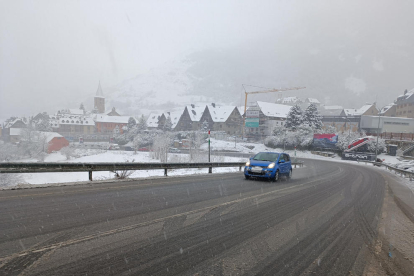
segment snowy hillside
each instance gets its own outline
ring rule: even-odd
[[[198,80],[188,72],[189,67],[193,64],[187,60],[165,63],[163,66],[153,69],[147,73],[125,81],[108,91],[106,96],[108,104],[115,107],[125,114],[148,114],[155,111],[173,111],[177,109],[181,110],[184,105],[197,102],[213,102],[213,98],[207,96],[193,96],[194,84]]]
[[[309,44],[306,37],[289,38],[282,42],[266,41],[256,47],[242,46],[236,49],[206,50],[192,53],[179,58],[175,61],[166,63],[146,73],[125,81],[114,87],[105,91],[109,106],[114,106],[124,113],[133,114],[142,113],[147,114],[154,110],[167,111],[193,103],[208,103],[212,102],[230,105],[243,105],[244,101],[242,84],[250,84],[268,88],[307,86],[304,90],[265,94],[249,95],[249,101],[259,101],[275,102],[280,96],[297,96],[303,99],[308,97],[315,98],[327,105],[341,105],[347,108],[358,108],[364,103],[378,101],[378,105],[382,106],[391,102],[406,89],[411,89],[414,83],[410,82],[414,56],[410,53],[406,44],[396,44],[391,41],[384,42],[379,45],[367,42],[368,47],[359,48],[344,36],[337,39],[342,43]],[[381,49],[381,56],[371,50],[374,46]],[[260,88],[248,87],[249,91],[264,90]]]

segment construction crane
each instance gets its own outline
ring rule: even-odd
[[[297,90],[304,89],[307,87],[296,87],[288,88],[274,89],[259,91],[247,92],[243,84],[242,85],[245,91],[245,101],[244,110],[244,114],[243,119],[244,117],[243,124],[243,133],[242,137],[244,138],[245,134],[245,127],[246,117],[247,103],[247,99],[249,94],[258,94],[263,93],[280,92],[284,91]],[[251,85],[245,85],[248,86],[253,86]]]

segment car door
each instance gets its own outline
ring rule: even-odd
[[[289,155],[287,154],[285,154],[285,167],[286,165],[285,169],[286,171],[284,172],[288,173],[289,173],[289,172],[291,168],[291,160]]]
[[[281,174],[282,174],[286,173],[285,168],[286,170],[286,166],[284,162],[282,164],[282,161],[285,161],[286,163],[285,156],[284,154],[281,154],[279,160],[279,170]]]

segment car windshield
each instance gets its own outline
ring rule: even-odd
[[[254,156],[253,160],[264,161],[276,162],[279,156],[279,154],[277,153],[258,153],[258,154]]]

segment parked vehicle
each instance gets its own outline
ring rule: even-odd
[[[143,148],[139,148],[138,151],[153,151],[151,149],[146,147],[141,147]]]
[[[169,151],[171,153],[180,153],[181,151],[177,148],[170,148]]]
[[[124,149],[126,151],[134,151],[134,148],[130,146],[125,146]]]
[[[273,181],[277,182],[279,180],[280,176],[284,175],[288,178],[292,178],[292,169],[290,157],[287,153],[265,152],[260,152],[253,157],[247,162],[244,170],[244,174],[246,179],[255,178],[266,178]]]
[[[108,150],[120,150],[120,149],[119,145],[115,144],[111,144],[108,148]]]

